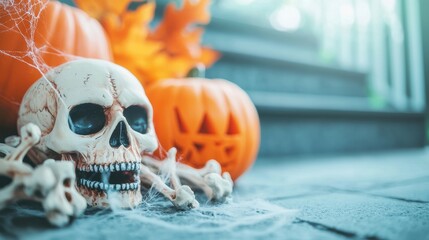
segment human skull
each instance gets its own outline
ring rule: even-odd
[[[127,208],[133,207],[139,204],[142,198],[140,190],[139,175],[141,155],[147,152],[152,152],[157,148],[158,144],[152,121],[152,107],[139,81],[128,71],[124,68],[107,61],[90,59],[82,59],[66,63],[53,69],[31,86],[23,98],[19,112],[18,129],[28,123],[33,123],[40,127],[42,134],[40,142],[30,152],[29,156],[35,163],[40,164],[45,160],[49,158],[74,161],[76,170],[78,191],[86,198],[88,204],[95,206],[106,207],[110,206],[110,196],[116,196],[120,207]]]

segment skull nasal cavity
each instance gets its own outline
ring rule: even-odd
[[[129,145],[129,141],[125,123],[126,122],[122,121],[118,123],[118,124],[113,132],[113,133],[110,139],[110,146],[114,148],[117,148],[121,146],[128,147]]]

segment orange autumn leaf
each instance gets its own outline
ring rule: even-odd
[[[154,16],[156,2],[152,1],[140,5],[133,11],[127,9],[132,0],[91,0],[87,1],[81,0],[75,0],[77,6],[98,19],[104,28],[110,41],[115,63],[124,66],[139,78],[144,86],[154,82],[169,78],[176,78],[185,77],[194,66],[201,63],[210,67],[219,57],[219,53],[214,50],[201,46],[201,37],[203,33],[203,28],[193,26],[196,24],[207,24],[211,18],[208,9],[210,0],[183,0],[183,8],[177,8],[172,4],[167,5],[163,19],[153,31],[149,26]]]
[[[105,29],[108,36],[109,36],[115,63],[124,66],[139,78],[143,85],[145,85],[154,80],[155,74],[151,73],[151,69],[156,70],[166,66],[166,62],[164,66],[160,66],[154,60],[160,57],[161,51],[163,47],[161,43],[149,40],[147,38],[150,31],[149,24],[153,17],[155,9],[155,3],[153,2],[142,5],[134,11],[126,11],[120,15],[112,14],[108,14],[101,22]]]
[[[190,33],[186,33],[186,29],[193,24],[197,23],[204,24],[208,24],[210,17],[208,10],[209,0],[199,0],[195,1],[191,0],[184,0],[182,9],[177,8],[172,4],[167,5],[165,10],[163,19],[156,29],[155,29],[151,35],[151,38],[154,39],[166,42],[171,42],[166,46],[173,49],[175,45],[170,43],[175,40],[180,40],[182,34],[188,35]]]
[[[210,66],[220,58],[220,54],[217,51],[207,47],[203,47],[201,51],[201,54],[199,58],[201,63],[205,64],[203,65],[208,67]]]
[[[202,63],[207,66],[210,66],[213,62],[217,60],[219,56],[217,52],[213,51],[207,51],[204,53],[206,57],[201,59],[203,50],[202,51],[200,44],[200,39],[204,29],[193,26],[196,24],[207,24],[210,20],[209,8],[210,0],[184,0],[182,9],[177,8],[172,4],[168,5],[165,10],[163,19],[156,29],[150,34],[150,38],[164,43],[165,49],[168,52],[173,55],[182,55],[192,59],[197,63]]]
[[[155,4],[153,2],[146,4],[142,5],[136,10],[132,12],[126,12],[120,15],[110,14],[106,15],[104,19],[100,20],[107,33],[110,39],[112,44],[117,44],[118,42],[122,42],[128,44],[133,44],[137,45],[136,48],[141,47],[140,45],[145,45],[150,30],[148,26],[150,21],[152,20],[155,8]]]

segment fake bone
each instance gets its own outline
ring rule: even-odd
[[[13,180],[8,185],[0,190],[0,209],[4,208],[10,203],[20,200],[33,200],[41,203],[46,213],[46,217],[51,224],[58,226],[63,226],[69,223],[75,217],[83,213],[86,207],[86,201],[76,190],[74,185],[75,181],[74,166],[72,162],[48,160],[34,169],[29,165],[23,162],[23,158],[30,148],[36,144],[40,139],[40,129],[33,124],[27,124],[21,128],[21,136],[20,140],[16,137],[9,137],[6,144],[0,144],[0,151],[7,156],[0,158],[0,175],[7,176]]]
[[[186,185],[181,186],[180,180],[184,181],[192,187],[203,191],[209,200],[222,202],[230,200],[233,186],[233,182],[228,172],[225,172],[221,177],[221,168],[218,162],[210,159],[202,169],[196,169],[184,164],[176,162],[176,155],[177,151],[175,148],[171,148],[168,152],[166,159],[159,161],[148,156],[143,156],[142,161],[142,168],[146,173],[141,175],[142,182],[152,181],[156,189],[173,202],[176,207],[184,209],[189,208],[193,208],[197,206],[194,195],[190,187]],[[173,189],[163,184],[160,178],[151,172],[149,168],[153,171],[169,177]]]

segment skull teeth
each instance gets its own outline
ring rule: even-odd
[[[140,181],[135,182],[133,183],[113,184],[105,183],[84,179],[80,179],[79,181],[80,185],[84,186],[90,189],[94,189],[108,191],[120,191],[133,190],[137,190],[140,184]]]
[[[77,168],[76,175],[77,173],[78,184],[87,188],[90,189],[105,191],[126,191],[137,190],[140,184],[140,180],[138,179],[138,175],[140,168],[140,162],[119,162],[121,163],[104,164],[100,164],[82,165]]]
[[[127,171],[139,170],[140,168],[140,162],[129,162],[127,163],[124,162],[120,163],[115,163],[104,165],[99,165],[95,164],[82,166],[78,168],[80,171],[91,172],[101,172],[99,173],[108,172]]]

